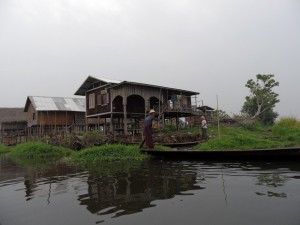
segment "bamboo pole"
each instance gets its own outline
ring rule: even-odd
[[[220,129],[219,118],[219,114],[218,101],[218,95],[216,96],[217,100],[217,117],[218,131],[218,138],[220,138]]]

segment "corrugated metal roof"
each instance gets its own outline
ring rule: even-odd
[[[98,77],[98,79],[107,83],[120,83],[123,81],[111,79],[100,77]]]
[[[26,117],[27,113],[26,112],[25,113],[23,108],[0,108],[0,123],[5,122],[15,122],[26,121]]]
[[[80,95],[84,96],[86,91],[90,88],[92,87],[93,83],[99,82],[100,81],[109,84],[113,85],[107,88],[113,88],[119,85],[129,84],[142,86],[146,86],[156,88],[166,89],[178,92],[178,93],[183,92],[188,95],[197,95],[200,93],[198,92],[191,91],[175,88],[166,87],[155,85],[142,83],[127,81],[123,81],[110,79],[98,77],[90,76],[88,76],[88,77],[80,87],[75,93],[75,95]]]
[[[122,82],[123,81],[111,79],[101,77],[101,78],[96,77],[92,76],[88,76],[81,86],[78,89],[75,93],[75,95],[78,95],[85,96],[85,92],[95,83],[98,82],[102,82],[102,86],[104,84],[118,84]]]
[[[179,95],[182,92],[186,94],[184,95],[197,95],[200,93],[198,92],[190,91],[181,89],[166,87],[157,85],[149,84],[134,82],[126,81],[124,81],[111,87],[112,88],[119,85],[128,84],[142,86],[146,86],[156,88],[169,90],[173,91],[178,92]]]
[[[78,98],[58,97],[52,97],[32,96],[27,97],[29,98],[32,104],[37,111],[70,111],[85,112],[86,110],[85,102],[85,98]]]

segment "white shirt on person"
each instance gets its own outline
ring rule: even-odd
[[[201,122],[201,126],[203,129],[207,129],[207,123],[205,119],[204,118]]]

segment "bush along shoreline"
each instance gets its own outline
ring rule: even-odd
[[[8,156],[15,158],[36,160],[53,159],[66,158],[68,161],[78,163],[96,163],[105,161],[109,162],[113,161],[138,160],[142,160],[147,159],[151,156],[144,154],[139,151],[139,145],[108,144],[99,146],[95,146],[84,149],[80,151],[76,151],[63,147],[59,146],[55,146],[41,142],[28,142],[11,147],[7,147],[3,146],[3,153],[7,153]]]
[[[148,156],[140,152],[138,146],[136,145],[111,144],[106,144],[99,146],[95,146],[81,150],[72,155],[71,160],[75,162],[92,163],[96,163],[104,161],[111,161],[132,160],[143,160],[147,158],[148,158]]]
[[[236,126],[230,126],[222,125],[220,128],[220,132],[217,131],[217,127],[213,127],[209,130],[209,134],[213,137],[207,142],[201,143],[193,148],[195,150],[239,150],[262,149],[279,148],[296,147],[300,147],[300,121],[294,118],[283,118],[272,126],[264,126],[257,124],[244,125]],[[219,133],[221,134],[219,137]]]
[[[40,142],[28,142],[20,144],[19,144],[13,147],[10,147],[11,149],[8,153],[9,156],[20,158],[33,159],[44,159],[68,157],[75,153],[74,152],[74,151],[70,149],[64,147],[51,145],[46,143]]]
[[[210,140],[206,142],[202,142],[192,149],[198,151],[231,150],[235,150],[239,151],[253,149],[283,148],[286,147],[296,147],[300,146],[300,122],[294,118],[283,118],[273,126],[268,127],[257,124],[245,125],[223,125],[219,127],[214,126],[210,126],[208,133],[210,137]],[[143,160],[152,157],[141,152],[138,145],[114,144],[104,144],[97,146],[90,146],[79,151],[75,151],[69,148],[47,144],[43,142],[29,142],[10,147],[0,145],[0,153],[7,154],[13,157],[28,159],[66,158],[68,161],[72,161],[76,163],[94,163],[107,161],[109,162],[127,160]],[[157,144],[153,150],[162,150],[169,151],[171,148]],[[191,132],[191,130],[186,130],[182,132]],[[194,127],[192,132],[196,133]]]

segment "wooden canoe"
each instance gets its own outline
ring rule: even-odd
[[[264,149],[242,150],[213,150],[208,151],[202,150],[201,151],[197,150],[187,149],[178,149],[174,148],[171,150],[153,150],[141,149],[141,152],[157,157],[170,158],[180,158],[185,159],[183,158],[198,159],[258,159],[256,160],[263,159],[279,159],[300,160],[300,147],[295,147],[291,148],[282,148]]]

